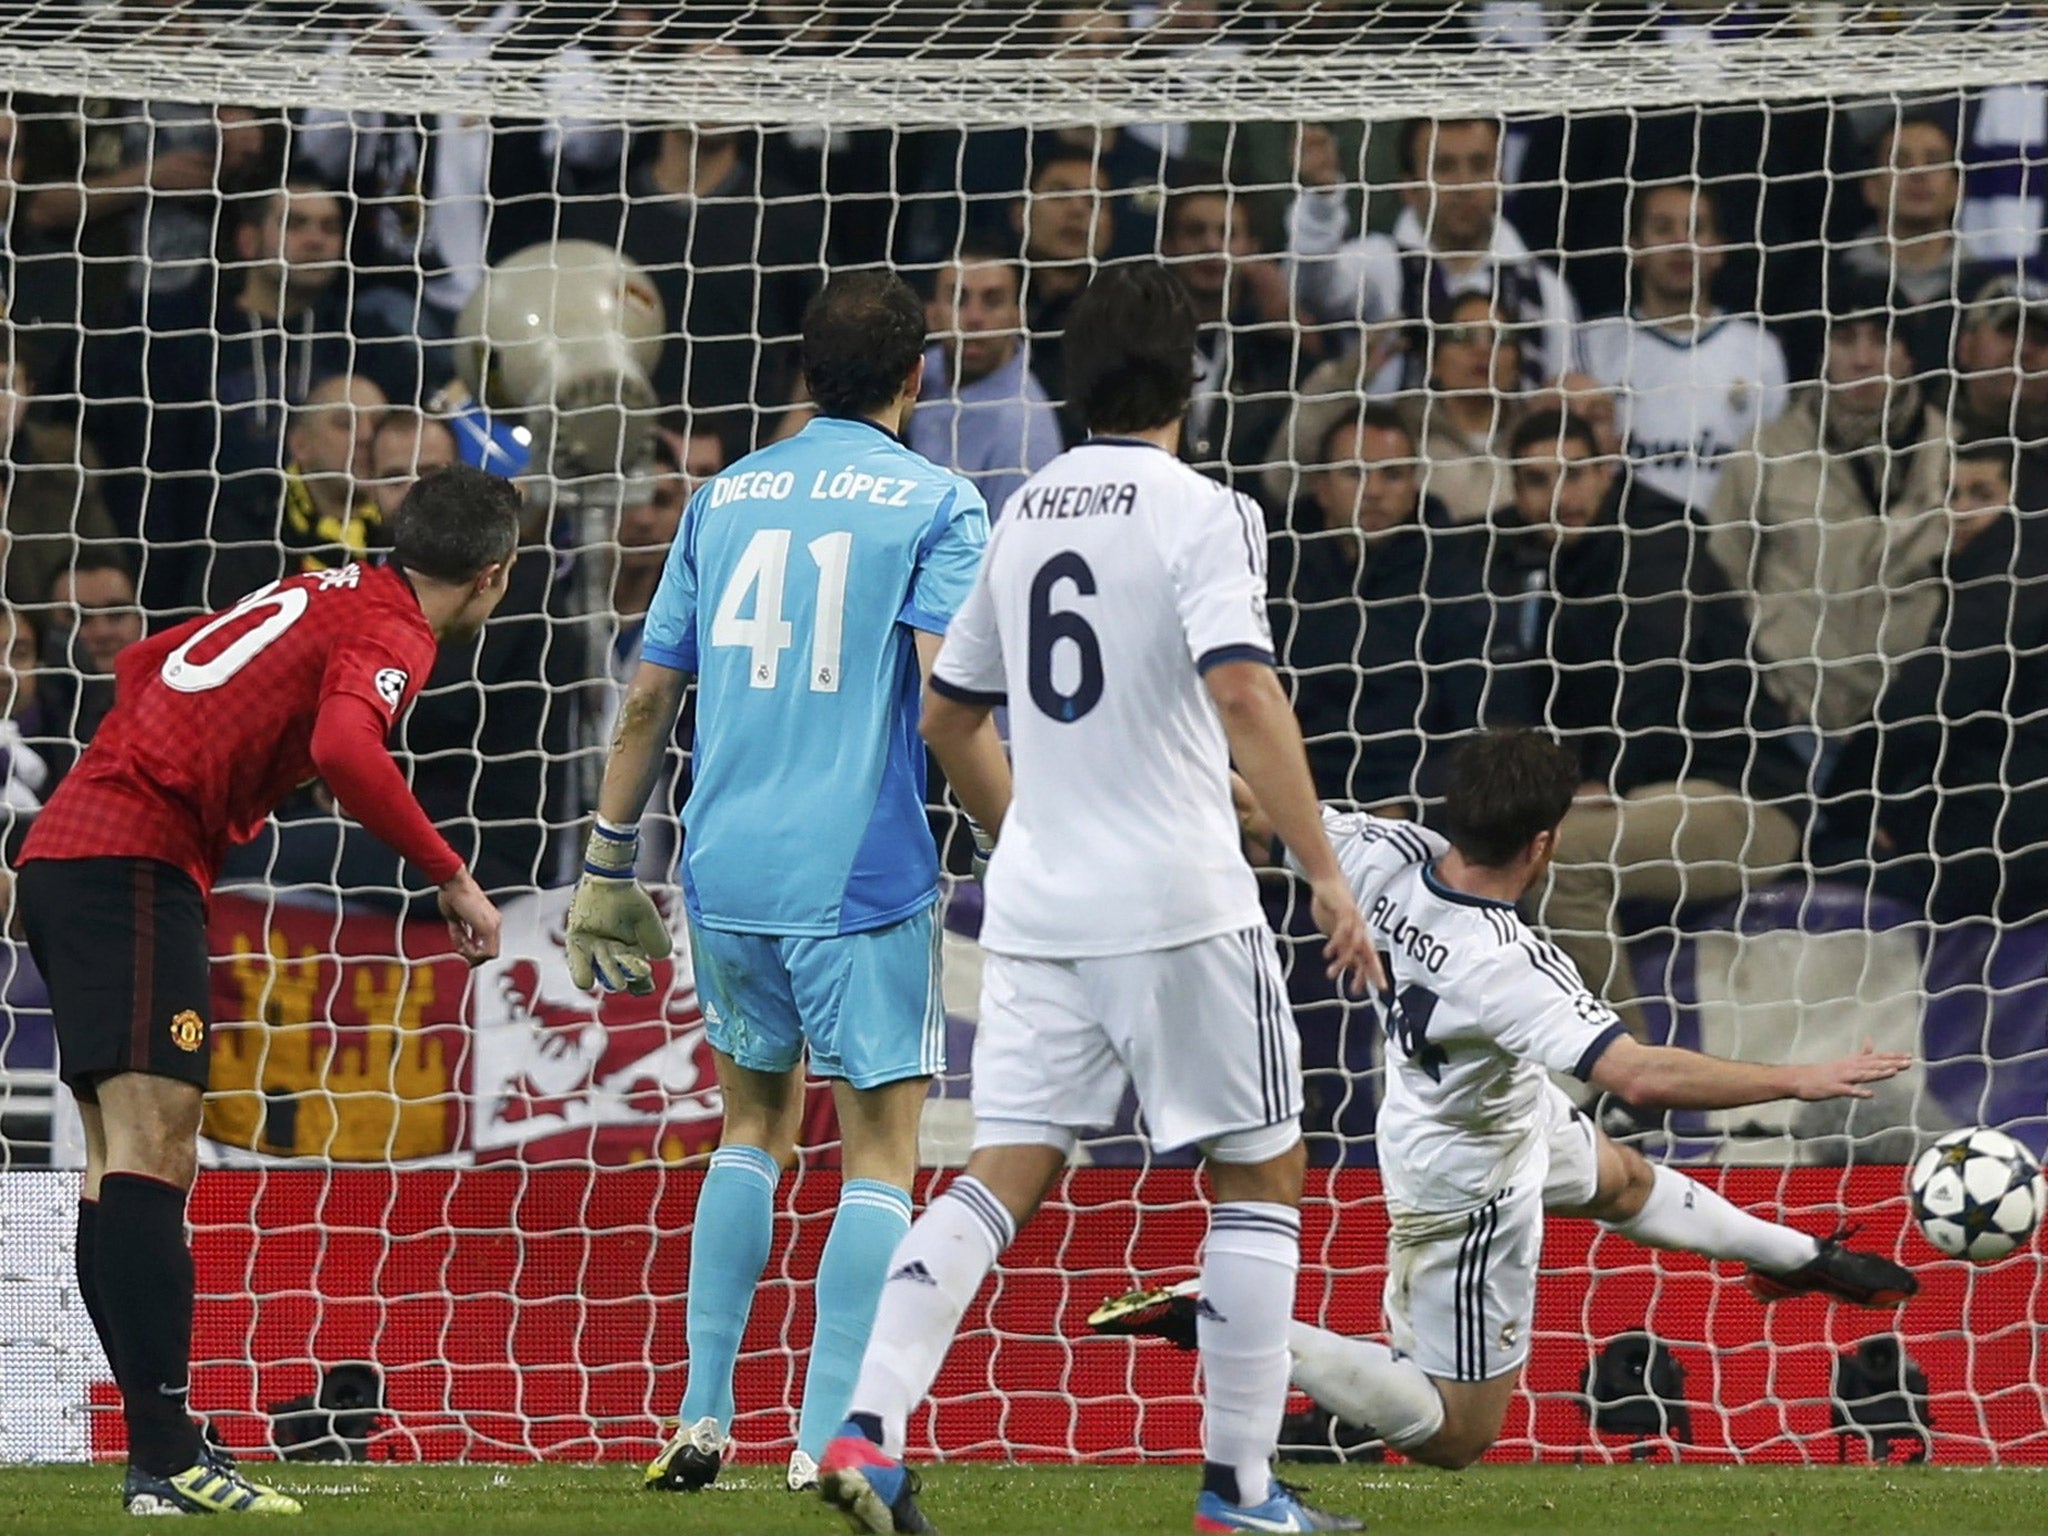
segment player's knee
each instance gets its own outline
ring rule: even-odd
[[[1211,1147],[1207,1163],[1209,1177],[1218,1202],[1253,1202],[1289,1205],[1299,1204],[1307,1161],[1306,1144],[1297,1134],[1292,1143],[1277,1151],[1248,1161],[1233,1155],[1239,1148]]]
[[[1595,1219],[1611,1224],[1627,1223],[1640,1213],[1654,1188],[1655,1170],[1652,1164],[1634,1149],[1611,1144],[1613,1158],[1603,1170],[1602,1182],[1590,1213]]]
[[[1462,1470],[1478,1462],[1497,1441],[1500,1429],[1499,1421],[1479,1422],[1469,1419],[1461,1420],[1453,1414],[1427,1443],[1404,1453],[1412,1459],[1440,1469],[1454,1471]]]
[[[795,1138],[774,1126],[735,1126],[728,1121],[721,1138],[720,1147],[739,1145],[748,1146],[767,1153],[775,1162],[779,1170],[786,1171],[795,1164]]]
[[[189,1191],[197,1176],[197,1129],[185,1130],[158,1122],[136,1127],[110,1143],[106,1172],[140,1174]]]
[[[1062,1174],[1071,1148],[1056,1134],[1044,1142],[1020,1141],[978,1145],[970,1156],[964,1173],[978,1181],[1003,1206],[1019,1230],[1034,1217],[1045,1195]]]
[[[1461,1471],[1478,1462],[1491,1447],[1492,1438],[1482,1440],[1472,1437],[1454,1437],[1441,1433],[1423,1446],[1406,1453],[1412,1460],[1447,1471]]]

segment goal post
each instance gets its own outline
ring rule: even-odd
[[[108,705],[110,660],[132,634],[275,570],[367,553],[413,474],[453,456],[521,475],[531,507],[517,590],[481,648],[445,658],[397,743],[429,809],[506,900],[505,958],[467,976],[409,876],[311,798],[239,856],[212,910],[216,1007],[205,1172],[190,1205],[200,1289],[193,1400],[239,1453],[274,1453],[292,1404],[353,1363],[376,1368],[372,1459],[646,1459],[681,1396],[691,1213],[721,1108],[684,944],[651,999],[577,995],[561,952],[568,880],[646,602],[690,488],[804,419],[794,351],[804,302],[832,267],[891,262],[931,300],[939,387],[910,441],[998,488],[1075,429],[1050,366],[1070,290],[1108,261],[1162,255],[1209,307],[1187,455],[1263,506],[1277,644],[1326,797],[1433,817],[1449,740],[1484,719],[1576,728],[1585,679],[1609,663],[1634,703],[1675,715],[1721,689],[1743,723],[1693,730],[1783,765],[1785,825],[1752,808],[1701,852],[1687,901],[1628,883],[1573,960],[1606,955],[1652,1037],[1767,1061],[1819,1060],[1870,1036],[1919,1060],[1872,1102],[1605,1122],[1746,1204],[1824,1237],[1845,1223],[1922,1274],[1925,1293],[1897,1317],[1749,1300],[1738,1273],[1563,1219],[1548,1234],[1530,1369],[1498,1454],[1511,1459],[1871,1460],[1873,1418],[1845,1407],[1843,1359],[1892,1337],[1925,1373],[1937,1461],[2048,1462],[2048,1280],[2037,1246],[1989,1268],[1940,1259],[1910,1225],[1903,1166],[1943,1131],[1985,1123],[2048,1144],[2048,901],[2026,904],[2048,846],[2033,703],[1951,695],[1889,724],[1944,765],[1942,711],[2005,721],[2016,744],[1986,780],[1920,786],[1982,827],[2001,864],[1930,842],[1918,865],[1986,895],[1869,893],[1836,770],[1914,656],[1942,655],[1951,619],[2003,615],[1953,646],[1956,669],[1995,651],[2038,677],[2041,586],[2019,556],[1946,596],[1946,528],[1964,446],[2005,452],[2006,499],[2048,518],[2048,413],[2019,329],[2048,306],[2036,272],[2048,195],[2048,16],[2008,4],[1176,1],[1109,7],[887,0],[839,5],[29,0],[0,14],[9,353],[5,583],[18,703],[0,734],[8,814],[26,819]],[[1128,1107],[1005,1259],[911,1434],[914,1455],[1075,1460],[1197,1455],[1200,1407],[1186,1356],[1084,1335],[1102,1296],[1195,1268],[1206,1198],[1187,1160],[1151,1157]],[[15,945],[0,1024],[0,1460],[118,1456],[121,1423],[65,1260],[77,1144],[38,980]],[[1516,497],[1515,429],[1564,408],[1587,419],[1593,457],[1678,510],[1618,534],[1632,561],[1683,541],[1684,569],[1721,572],[1687,601],[1763,659],[1695,651],[1691,620],[1666,653],[1579,654],[1568,686],[1514,701],[1575,598],[1494,512]],[[1379,1329],[1387,1229],[1372,1131],[1385,1060],[1379,1010],[1326,987],[1303,900],[1268,880],[1308,1073],[1310,1171],[1299,1313],[1356,1333]],[[742,1460],[786,1455],[839,1172],[829,1097],[815,1084],[738,1376]],[[927,1108],[921,1202],[965,1157],[979,915],[955,812],[934,797],[949,856],[946,998],[953,1063]],[[1642,1331],[1671,1351],[1686,1429],[1633,1434],[1590,1412],[1603,1351]],[[1897,228],[1950,254],[1865,281],[1884,252],[1876,171],[1952,180],[1950,223]],[[1431,271],[1414,238],[1478,191],[1489,278]],[[1629,304],[1691,272],[1711,307],[1658,334]],[[1408,123],[1482,124],[1477,169],[1443,131],[1420,162]],[[1683,732],[1610,718],[1613,765]],[[973,299],[964,273],[1009,243],[1015,286]],[[1972,394],[1955,349],[1983,326],[2006,341],[1963,369],[2010,387]],[[649,879],[673,880],[673,835],[650,836]],[[1816,382],[1866,332],[1878,358]],[[1785,548],[1810,537],[1811,581],[1788,581]],[[1749,437],[1806,408],[1812,436]]]

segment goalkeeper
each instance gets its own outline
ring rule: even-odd
[[[639,820],[691,675],[698,680],[697,728],[680,870],[695,972],[725,1105],[724,1131],[699,1195],[692,1237],[686,1320],[688,1372],[677,1432],[644,1473],[648,1487],[695,1491],[717,1477],[734,1417],[734,1364],[772,1238],[776,1183],[794,1158],[806,1067],[831,1081],[843,1139],[841,1196],[816,1279],[817,1318],[788,1485],[814,1487],[816,1459],[845,1414],[890,1256],[909,1228],[919,1120],[930,1077],[944,1067],[944,1014],[939,982],[938,859],[924,811],[925,756],[916,728],[921,687],[951,616],[970,588],[987,539],[987,506],[971,484],[910,452],[899,436],[922,387],[925,330],[921,303],[899,279],[870,271],[836,276],[812,302],[802,324],[802,367],[819,414],[794,437],[737,461],[692,497],[647,617],[641,665],[623,701],[567,935],[569,963],[577,985],[650,990],[652,961],[669,953],[668,927],[633,878]],[[1002,752],[992,726],[977,746]]]

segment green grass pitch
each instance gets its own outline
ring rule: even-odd
[[[1910,1468],[1488,1467],[1457,1475],[1363,1467],[1297,1469],[1318,1501],[1364,1518],[1382,1536],[1799,1536],[2019,1536],[2048,1528],[2048,1472]],[[691,1497],[641,1491],[637,1467],[263,1467],[258,1474],[305,1500],[308,1514],[295,1522],[257,1521],[261,1528],[371,1536],[425,1536],[461,1532],[689,1536],[842,1532],[845,1524],[811,1497],[784,1492],[779,1467],[731,1467],[715,1489]],[[1187,1532],[1196,1481],[1189,1467],[1025,1468],[965,1464],[929,1469],[924,1506],[945,1536],[1006,1536],[1042,1533],[1129,1536]],[[0,1469],[0,1532],[21,1536],[133,1528],[117,1504],[118,1469],[103,1466]]]

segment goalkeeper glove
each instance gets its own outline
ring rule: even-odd
[[[574,986],[587,992],[594,984],[611,993],[623,989],[644,997],[653,991],[652,962],[670,956],[673,947],[670,929],[653,901],[632,876],[639,848],[637,829],[614,826],[598,818],[587,843],[585,869],[569,908],[566,943],[568,965]]]

